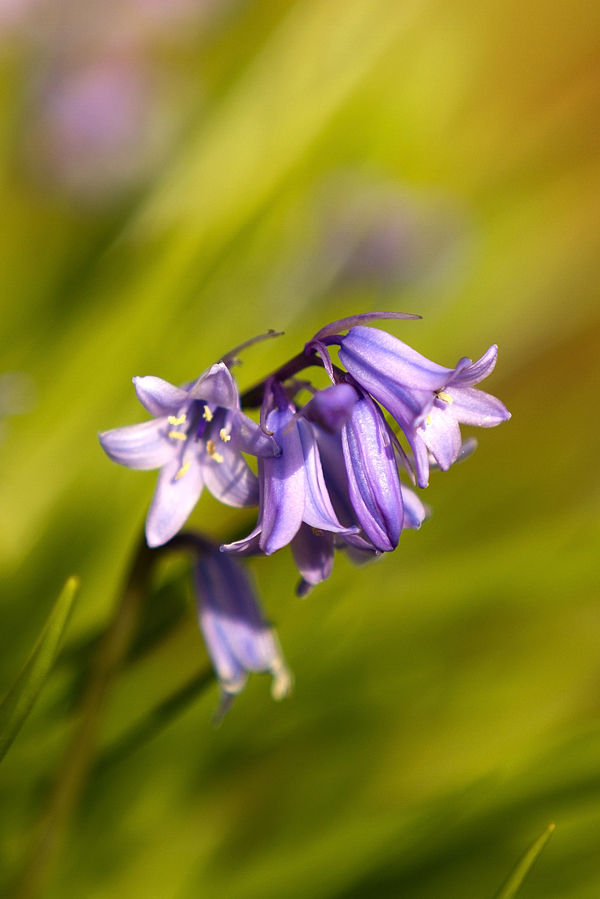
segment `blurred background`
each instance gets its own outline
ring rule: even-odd
[[[5,896],[57,899],[281,899],[481,899],[493,896],[523,851],[553,821],[557,829],[522,890],[523,899],[596,899],[600,893],[600,439],[596,401],[600,393],[600,6],[592,0],[477,0],[0,0],[1,312],[0,373],[0,694],[12,684],[68,574],[80,574],[82,587],[60,657],[31,716],[0,767],[0,888]],[[514,418],[496,430],[479,432],[476,455],[445,474],[434,474],[424,498],[435,512],[420,532],[405,532],[397,552],[359,570],[338,556],[332,578],[304,601],[294,597],[296,575],[289,550],[252,562],[253,573],[296,679],[295,695],[278,705],[270,701],[267,676],[254,676],[219,730],[209,727],[218,692],[213,681],[153,736],[120,757],[110,753],[150,712],[208,668],[183,559],[173,559],[157,573],[124,663],[112,679],[97,723],[96,760],[53,825],[57,849],[45,862],[39,852],[40,823],[68,775],[62,762],[76,725],[83,686],[139,537],[156,474],[116,467],[101,452],[95,433],[144,419],[130,382],[133,375],[155,374],[176,383],[192,378],[236,344],[273,327],[286,335],[248,350],[236,375],[243,390],[298,351],[319,327],[338,317],[381,308],[421,314],[423,321],[390,323],[389,330],[444,366],[500,344],[498,369],[484,386],[507,404]],[[254,513],[228,509],[204,494],[191,521],[219,539],[251,529]]]

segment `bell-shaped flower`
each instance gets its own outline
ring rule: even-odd
[[[455,369],[448,369],[429,360],[395,337],[379,329],[360,325],[351,328],[346,336],[339,336],[336,341],[340,344],[339,359],[359,385],[385,407],[400,425],[413,450],[418,484],[422,487],[427,486],[429,471],[428,449],[444,471],[457,459],[461,444],[459,423],[492,427],[510,418],[510,413],[500,400],[473,387],[490,374],[496,363],[497,347],[493,346],[474,364],[467,358],[461,359]]]
[[[260,458],[258,463],[260,490],[259,516],[256,527],[246,539],[222,547],[224,551],[245,554],[260,552],[269,555],[291,542],[300,529],[302,522],[317,530],[335,533],[355,533],[356,527],[346,528],[337,520],[324,480],[314,428],[308,421],[296,415],[296,409],[278,383],[273,381],[266,390],[263,411],[266,427],[281,448],[280,456]]]
[[[138,399],[154,419],[146,422],[99,433],[100,444],[111,459],[134,469],[161,469],[146,521],[146,536],[149,546],[156,547],[170,540],[184,524],[196,504],[205,485],[216,498],[227,505],[241,507],[257,505],[259,499],[258,480],[242,456],[242,451],[257,456],[274,456],[280,452],[277,442],[241,411],[237,387],[226,365],[218,362],[189,386],[177,387],[157,377],[138,377],[133,380]]]
[[[221,553],[216,546],[213,551],[202,551],[194,568],[195,588],[199,623],[206,646],[221,687],[221,703],[215,719],[217,724],[229,708],[235,696],[242,691],[251,672],[270,672],[273,678],[271,690],[273,697],[278,700],[288,695],[292,687],[292,677],[285,663],[276,634],[265,619],[247,571],[236,559]]]
[[[418,529],[427,516],[427,511],[417,494],[399,479],[392,460],[393,448],[390,453],[390,435],[375,404],[371,400],[362,406],[357,402],[356,417],[346,426],[346,436],[331,434],[317,428],[317,437],[326,485],[339,520],[346,525],[359,524],[362,529],[361,534],[342,536],[337,544],[351,547],[352,557],[359,561],[385,551],[381,544],[391,545],[396,536],[399,516],[402,520],[402,528]],[[366,430],[368,438],[363,449],[353,456],[351,448]],[[368,448],[380,457],[378,463],[369,458]],[[377,541],[376,547],[363,526],[363,521]]]
[[[342,444],[350,500],[360,527],[376,549],[382,552],[392,551],[397,545],[403,526],[403,501],[394,447],[386,422],[381,411],[369,396],[363,395],[356,404],[348,422],[341,430]]]

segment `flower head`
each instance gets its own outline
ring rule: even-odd
[[[257,479],[241,455],[241,451],[258,456],[279,454],[280,450],[273,438],[263,432],[258,425],[241,412],[237,387],[226,365],[218,362],[189,386],[177,387],[157,377],[139,377],[133,379],[138,400],[155,419],[139,424],[99,433],[100,443],[110,459],[134,469],[161,469],[146,523],[146,539],[151,547],[159,546],[171,539],[184,524],[197,502],[205,484],[211,493],[224,504],[237,507],[258,505],[259,494]]]
[[[286,666],[276,634],[266,621],[246,570],[237,560],[219,552],[218,547],[200,552],[194,573],[199,624],[212,662],[221,686],[221,703],[215,719],[218,723],[231,705],[233,698],[243,690],[250,672],[271,672],[273,679],[271,693],[277,701],[287,696],[292,687],[292,677]]]

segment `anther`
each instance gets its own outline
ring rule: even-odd
[[[170,431],[168,434],[169,437],[175,440],[184,441],[187,439],[187,435],[185,433],[174,431]]]
[[[222,428],[219,433],[220,439],[224,442],[229,442],[231,439],[231,437],[227,432],[225,428]]]
[[[438,398],[447,403],[451,404],[454,402],[453,397],[446,393],[442,391],[438,391],[436,394]]]
[[[176,426],[180,425],[186,422],[186,415],[184,412],[179,418],[172,416],[168,416],[168,423]]]
[[[203,418],[208,422],[212,421],[213,417],[213,415],[211,411],[208,406],[205,405],[203,413]]]
[[[190,462],[188,461],[181,467],[175,476],[175,480],[179,480],[180,479],[186,474],[190,467]]]
[[[223,456],[217,452],[215,444],[212,440],[208,440],[206,444],[206,448],[209,455],[212,458],[218,463],[223,463]]]

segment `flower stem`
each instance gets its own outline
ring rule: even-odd
[[[94,774],[101,774],[136,751],[164,730],[181,714],[211,685],[215,682],[215,676],[211,667],[201,671],[173,694],[155,707],[139,722],[122,736],[101,755],[94,766]]]
[[[147,594],[150,575],[157,552],[147,547],[143,539],[138,549],[114,616],[99,645],[87,686],[80,703],[73,735],[67,749],[24,872],[15,892],[15,899],[33,899],[40,895],[51,875],[71,819],[91,769],[102,717],[110,684],[128,651],[138,620],[143,600]]]
[[[258,408],[262,404],[266,382],[271,378],[281,383],[291,378],[298,373],[311,366],[318,366],[323,367],[323,363],[319,355],[313,350],[307,352],[304,350],[295,356],[258,384],[251,388],[241,395],[241,404],[243,408]]]

